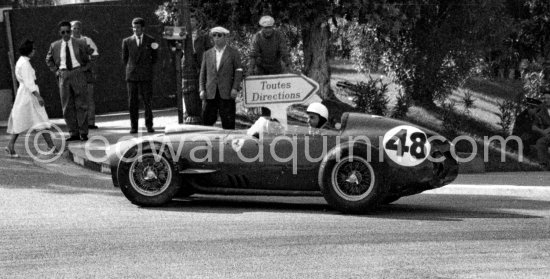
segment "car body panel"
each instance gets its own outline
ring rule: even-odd
[[[383,164],[386,192],[401,195],[414,194],[448,184],[456,178],[459,166],[449,153],[450,143],[445,140],[432,144],[432,154],[439,151],[446,159],[445,164],[437,164],[427,160],[414,167],[404,167],[391,160],[380,146],[382,137],[392,128],[402,125],[407,125],[419,128],[429,136],[436,136],[435,132],[403,121],[365,114],[353,113],[345,113],[342,118],[342,126],[341,130],[312,129],[301,126],[290,126],[281,133],[264,133],[258,138],[248,135],[246,130],[227,130],[196,125],[181,125],[167,130],[167,134],[142,138],[131,142],[117,143],[118,157],[111,153],[110,158],[113,182],[117,186],[118,167],[120,163],[120,155],[140,146],[154,146],[170,153],[179,171],[188,185],[198,192],[226,194],[307,194],[319,192],[319,176],[321,164],[328,154],[344,147],[362,148],[369,151],[374,150],[371,159]]]

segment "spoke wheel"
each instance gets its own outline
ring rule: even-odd
[[[372,167],[365,159],[358,157],[346,157],[336,164],[332,171],[332,184],[336,193],[345,200],[352,201],[358,201],[363,199],[371,193],[374,187],[375,179],[374,171]]]
[[[129,172],[131,186],[140,194],[146,196],[155,196],[165,191],[169,187],[172,180],[172,173],[171,166],[167,159],[162,156],[156,154],[148,153],[140,156],[132,163]]]
[[[340,153],[332,153],[321,165],[319,171],[319,181],[320,189],[324,197],[328,204],[339,211],[348,214],[361,214],[368,213],[379,204],[384,187],[382,170],[384,169],[383,163],[377,162],[370,162],[364,158],[368,158],[368,152],[364,149],[369,147],[356,147],[353,153],[346,148],[335,151]],[[371,154],[376,154],[376,149],[371,149]]]
[[[120,161],[117,175],[121,191],[132,203],[141,206],[161,206],[172,200],[182,187],[182,177],[177,173],[176,167],[171,158],[166,154],[159,153],[151,149],[146,149],[140,153],[135,150],[128,151],[124,156],[124,160]]]

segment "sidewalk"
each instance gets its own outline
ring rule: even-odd
[[[130,124],[128,112],[120,112],[96,116],[96,124],[99,129],[89,131],[89,140],[86,142],[66,142],[67,157],[75,163],[89,169],[104,173],[110,173],[110,167],[107,161],[106,151],[110,146],[115,144],[122,139],[128,139],[152,135],[154,135],[146,132],[143,113],[140,113],[139,130],[137,134],[129,134]],[[154,116],[154,124],[155,134],[162,134],[166,126],[178,124],[177,109],[173,108],[171,109],[157,110],[153,112]],[[485,172],[484,163],[479,156],[470,163],[460,165],[459,173],[481,173]],[[49,120],[63,130],[63,134],[57,136],[54,141],[58,147],[62,145],[61,137],[68,137],[65,123],[63,119],[58,118]],[[247,128],[251,124],[242,122],[237,118],[236,123],[237,129]],[[4,134],[7,124],[5,120],[4,122],[0,122],[0,126]],[[24,150],[16,146],[16,150],[21,155]],[[221,127],[220,121],[214,125]],[[467,157],[467,155],[459,155],[462,157]],[[24,140],[18,140],[19,143]]]
[[[177,109],[166,109],[162,110],[157,110],[153,111],[154,117],[154,125],[155,133],[147,133],[145,127],[143,111],[140,115],[138,134],[130,134],[130,122],[128,112],[114,113],[96,116],[96,124],[100,129],[89,130],[89,140],[86,142],[67,142],[67,149],[69,154],[69,158],[75,163],[92,170],[110,174],[110,167],[107,161],[106,152],[110,146],[115,144],[121,140],[136,138],[158,134],[163,134],[166,126],[178,124]],[[51,119],[52,123],[64,128],[64,119]],[[245,128],[250,125],[242,122],[237,119],[236,124],[237,129],[241,128]],[[215,126],[221,127],[221,122],[218,121]],[[61,145],[61,140],[57,140],[56,145]]]

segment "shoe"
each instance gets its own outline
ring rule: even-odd
[[[130,134],[135,134],[139,131],[136,129],[131,129],[130,132]]]
[[[53,146],[55,147],[53,147],[49,150],[44,153],[46,155],[55,155],[61,152],[56,148],[58,147]]]
[[[147,130],[148,133],[154,133],[155,132],[154,128],[150,127],[148,127]]]
[[[7,147],[5,147],[5,151],[8,155],[9,156],[12,158],[17,158],[21,157],[14,151],[16,150],[11,150]]]
[[[88,136],[86,134],[82,134],[80,137],[80,140],[83,141],[87,141],[88,140]]]
[[[67,142],[74,141],[78,141],[80,140],[80,136],[76,135],[72,135],[74,136],[69,136],[71,137],[67,138],[66,139]]]
[[[98,129],[99,127],[95,125],[88,125],[88,129]]]

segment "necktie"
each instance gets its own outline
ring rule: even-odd
[[[140,47],[141,41],[140,43],[141,39],[139,35],[137,38],[137,46]]]
[[[69,46],[68,47],[69,42],[67,42],[66,45],[65,49],[66,57],[66,64],[67,70],[72,70],[73,67],[72,62]]]

